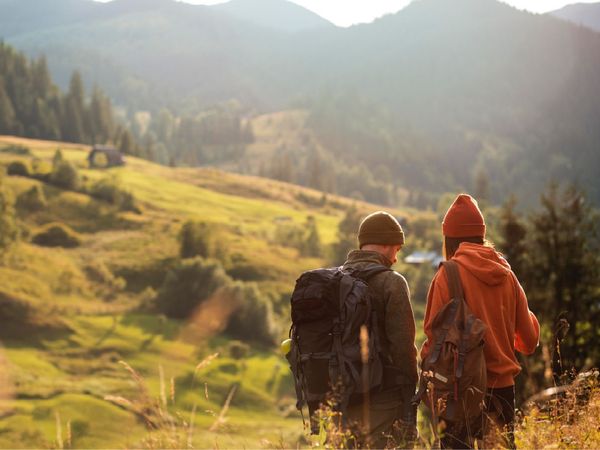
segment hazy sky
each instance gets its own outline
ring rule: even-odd
[[[408,4],[411,0],[290,0],[313,11],[339,26],[348,26],[357,23],[369,22],[376,18],[388,13],[396,12]],[[532,12],[541,13],[561,8],[567,4],[581,2],[595,2],[599,0],[501,0],[515,7],[528,10]],[[195,4],[213,4],[225,2],[224,0],[180,0]],[[97,0],[101,2],[110,0]]]

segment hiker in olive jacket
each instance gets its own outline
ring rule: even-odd
[[[350,402],[347,412],[349,420],[361,424],[363,429],[368,428],[368,444],[373,448],[382,448],[388,446],[405,448],[412,445],[416,435],[415,416],[416,412],[411,404],[417,381],[417,351],[415,345],[415,324],[408,285],[404,276],[392,270],[374,275],[368,282],[376,312],[379,337],[384,362],[387,366],[384,370],[384,384],[382,390],[370,394],[370,413],[369,424],[363,424],[363,401]],[[397,254],[404,243],[404,234],[400,225],[394,217],[385,212],[376,212],[364,219],[360,225],[358,238],[360,250],[350,252],[343,268],[354,269],[363,269],[375,265],[390,267],[397,261]]]

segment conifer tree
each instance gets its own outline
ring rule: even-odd
[[[305,256],[313,257],[317,257],[321,255],[321,241],[316,221],[313,215],[308,216],[305,224],[305,238],[301,248],[301,253]]]
[[[510,264],[512,269],[521,281],[525,275],[525,265],[528,252],[526,240],[527,232],[526,226],[515,210],[517,200],[515,196],[511,195],[508,200],[502,207],[500,221],[500,238],[499,247]]]
[[[10,134],[14,132],[16,117],[14,109],[12,103],[5,90],[3,82],[0,76],[0,133],[5,134]]]
[[[593,322],[599,318],[599,304],[598,293],[600,289],[600,243],[598,237],[598,218],[591,208],[582,191],[575,186],[571,186],[561,192],[557,184],[552,184],[541,198],[542,208],[532,216],[532,240],[531,257],[533,261],[531,274],[533,289],[530,289],[530,299],[535,310],[540,312],[543,321],[553,326],[559,317],[564,318],[569,322],[570,328],[564,342],[562,355],[566,366],[580,369],[585,365],[586,357],[592,356],[596,362],[600,356],[600,337]]]
[[[6,186],[4,182],[4,173],[0,171],[0,258],[4,256],[6,252],[10,247],[18,238],[19,232],[16,220],[14,205],[14,197],[11,191]]]

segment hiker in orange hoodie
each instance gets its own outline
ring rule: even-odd
[[[467,194],[460,194],[445,215],[442,225],[444,240],[444,257],[457,263],[466,302],[473,314],[487,325],[484,352],[487,369],[487,391],[485,399],[485,412],[474,424],[447,424],[442,441],[442,448],[464,448],[469,445],[467,427],[473,436],[480,438],[486,427],[484,418],[494,417],[498,425],[504,428],[505,444],[514,449],[514,414],[515,406],[514,379],[521,369],[515,356],[515,350],[525,354],[532,354],[538,345],[539,337],[539,324],[534,314],[529,310],[526,295],[507,261],[485,239],[486,228],[484,218],[475,200]],[[445,270],[442,266],[433,279],[429,290],[423,328],[427,338],[421,349],[421,360],[426,360],[432,341],[432,322],[438,311],[451,300]]]

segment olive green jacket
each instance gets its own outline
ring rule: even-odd
[[[415,386],[418,380],[417,369],[417,350],[415,344],[415,321],[410,299],[410,294],[407,282],[402,275],[394,271],[387,271],[374,276],[367,282],[372,290],[374,306],[377,316],[379,336],[384,357],[390,360],[402,383]],[[348,258],[343,267],[351,269],[363,269],[374,264],[381,264],[391,268],[391,263],[384,255],[373,251],[355,250],[349,253]]]

